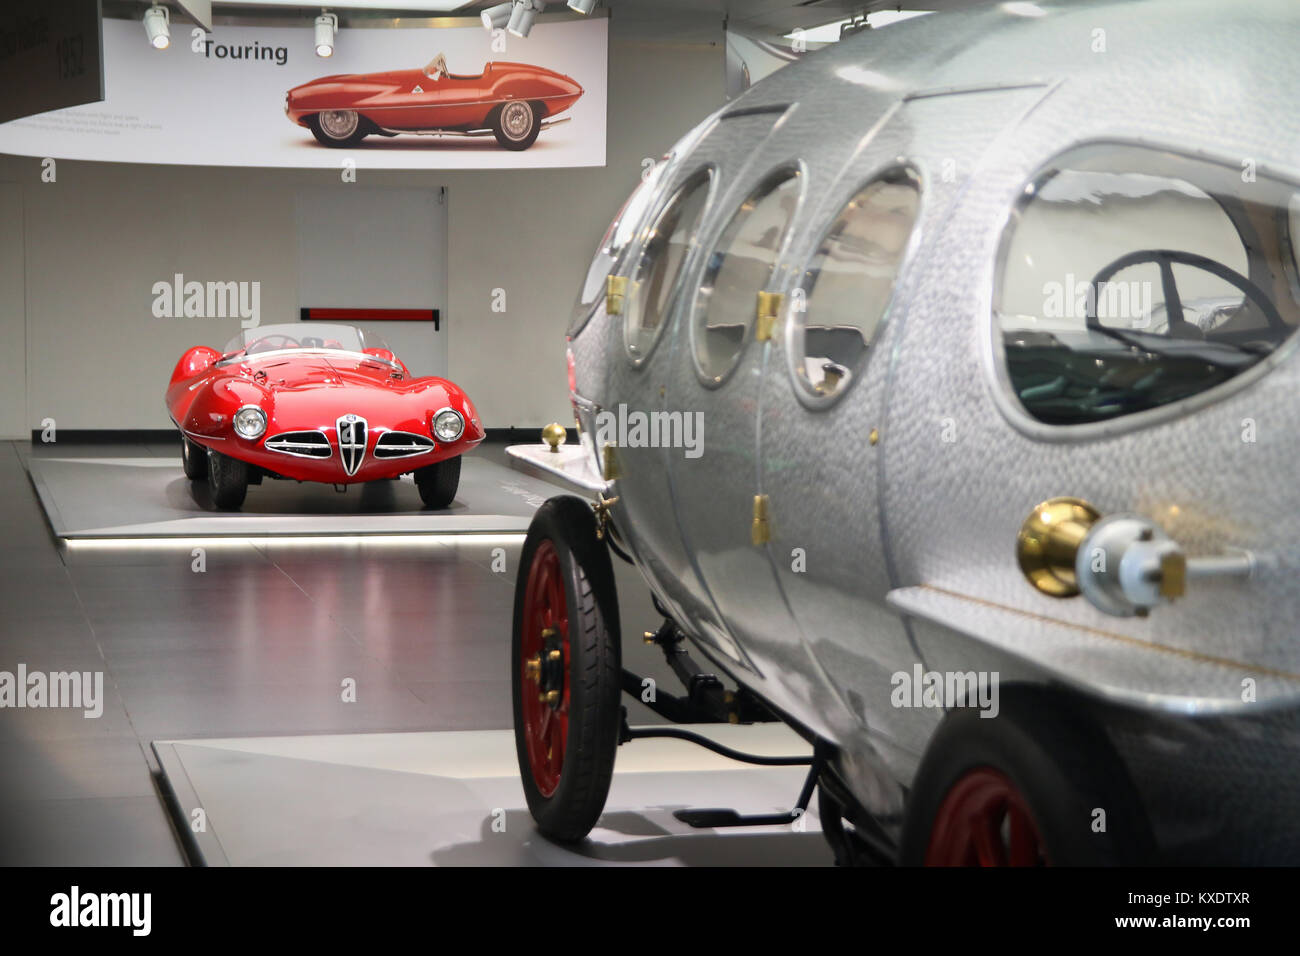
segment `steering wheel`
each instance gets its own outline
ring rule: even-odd
[[[1162,249],[1147,249],[1134,251],[1116,259],[1101,269],[1092,279],[1091,287],[1094,292],[1087,306],[1086,325],[1088,329],[1105,334],[1113,330],[1101,325],[1097,313],[1098,290],[1122,270],[1138,264],[1155,263],[1159,268],[1170,337],[1179,338],[1204,338],[1204,331],[1184,318],[1182,301],[1179,295],[1173,269],[1174,264],[1182,264],[1208,272],[1233,286],[1258,306],[1265,317],[1271,330],[1286,334],[1290,330],[1266,292],[1247,277],[1208,257],[1182,251]]]
[[[297,340],[285,334],[271,334],[257,339],[249,343],[245,348],[245,354],[254,354],[265,351],[271,351],[284,348],[294,348],[301,347]]]

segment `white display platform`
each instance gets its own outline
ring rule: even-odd
[[[237,513],[213,510],[205,483],[186,480],[178,458],[32,457],[28,464],[33,483],[56,536],[67,539],[141,537],[199,537],[285,535],[371,535],[437,533],[505,533],[526,531],[534,510],[561,488],[485,459],[471,456],[464,459],[458,495],[450,508],[438,511],[425,509],[411,478],[350,486],[342,494],[329,485],[267,479],[249,489],[245,503]]]
[[[805,767],[768,768],[741,764],[679,740],[637,740],[620,747],[606,810],[588,841],[575,847],[558,846],[539,835],[528,812],[519,780],[512,730],[158,741],[152,745],[177,804],[177,825],[189,830],[206,865],[719,865],[736,866],[829,865],[834,861],[820,831],[815,799],[801,826],[695,830],[673,818],[674,809],[729,807],[744,813],[787,811],[795,801],[806,774]],[[782,724],[748,726],[702,725],[690,728],[730,746],[765,755],[807,754],[808,745]],[[199,809],[206,829],[193,832]]]

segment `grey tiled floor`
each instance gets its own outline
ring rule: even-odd
[[[511,724],[508,658],[517,542],[294,544],[224,544],[207,549],[205,573],[194,573],[189,548],[163,544],[121,550],[61,545],[53,539],[23,463],[44,450],[21,442],[0,442],[0,669],[104,671],[106,704],[99,720],[64,710],[0,710],[0,864],[180,864],[184,861],[155,788],[150,743],[155,739],[508,728]],[[635,637],[657,621],[637,574],[619,567],[627,665],[665,682],[672,680],[664,664]],[[167,445],[59,445],[59,455],[176,455]],[[506,547],[507,573],[492,571],[492,547]],[[356,680],[357,702],[343,703],[340,688],[346,677]],[[633,720],[651,723],[655,717],[633,702]],[[475,452],[504,460],[500,447]]]

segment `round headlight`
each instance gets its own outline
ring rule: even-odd
[[[259,406],[249,405],[241,408],[237,411],[233,419],[233,426],[236,433],[241,437],[251,440],[259,438],[267,429],[267,418],[265,413]]]
[[[434,417],[432,430],[434,437],[444,442],[451,442],[457,440],[462,434],[464,427],[464,418],[456,411],[449,408],[437,413]]]

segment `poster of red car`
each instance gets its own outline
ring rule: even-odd
[[[484,29],[478,20],[461,20],[462,25],[421,29],[339,29],[330,57],[317,56],[312,31],[302,27],[218,26],[212,34],[195,27],[188,38],[175,29],[170,47],[158,51],[141,41],[138,24],[113,18],[104,22],[105,98],[102,102],[44,113],[0,125],[0,152],[31,156],[103,161],[245,166],[472,169],[601,166],[605,163],[608,54],[608,19],[598,18],[537,24],[526,38]]]

